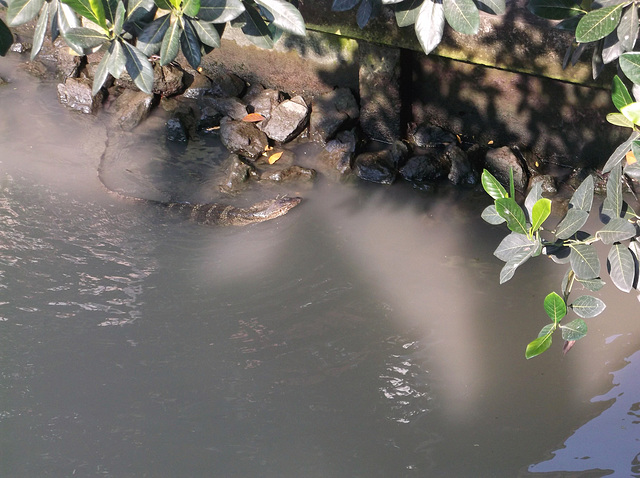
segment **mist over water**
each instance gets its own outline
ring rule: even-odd
[[[640,321],[638,299],[606,287],[599,296],[608,304],[604,314],[588,321],[589,334],[564,358],[559,340],[544,355],[526,362],[523,349],[546,322],[541,301],[552,290],[558,290],[565,269],[541,258],[526,264],[507,285],[497,285],[501,263],[491,255],[506,231],[483,223],[479,214],[489,201],[482,191],[442,187],[436,192],[415,191],[406,185],[337,184],[320,177],[314,189],[300,191],[306,200],[283,218],[243,228],[206,228],[167,215],[161,208],[120,199],[102,188],[95,173],[107,138],[101,122],[66,110],[56,102],[54,84],[38,84],[19,72],[13,59],[1,59],[0,74],[13,82],[0,89],[0,356],[0,476],[413,477],[573,476],[588,469],[596,476],[638,476],[638,363]],[[132,187],[146,188],[149,169],[136,169],[146,150],[140,147],[131,158]],[[223,150],[203,142],[199,171],[212,171]],[[162,142],[156,137],[147,154],[162,161]],[[197,185],[210,184],[213,176],[202,173]],[[206,149],[216,158],[207,166]],[[127,162],[125,145],[118,161]]]

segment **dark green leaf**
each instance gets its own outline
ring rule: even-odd
[[[180,48],[180,37],[183,31],[180,25],[180,22],[176,20],[170,25],[162,41],[160,52],[160,64],[164,66],[170,63],[176,58]]]
[[[116,13],[118,2],[118,0],[96,0],[97,3],[99,1],[103,9],[104,15],[107,20],[112,23],[115,21]],[[106,22],[105,25],[106,28]]]
[[[498,214],[506,220],[508,228],[512,231],[521,234],[528,234],[526,219],[523,211],[513,198],[501,198],[500,199],[496,199],[495,204]]]
[[[409,26],[415,24],[417,18],[420,10],[421,5],[424,0],[406,0],[401,3],[396,7],[395,12],[396,22],[399,27],[404,27]]]
[[[500,183],[489,171],[485,169],[481,176],[481,182],[484,189],[493,199],[497,199],[509,197],[504,187]]]
[[[634,102],[626,86],[619,76],[615,74],[612,84],[612,100],[617,109],[620,110],[624,107]]]
[[[630,177],[637,180],[640,180],[640,163],[636,162],[636,163],[631,164],[624,167],[624,174],[625,174]]]
[[[617,217],[612,219],[597,232],[596,235],[604,244],[610,244],[632,238],[637,233],[634,225],[624,218]]]
[[[155,4],[157,5],[159,9],[164,10],[170,11],[173,10],[173,5],[171,1],[172,0],[155,0]]]
[[[144,55],[149,56],[156,54],[160,51],[163,39],[169,27],[170,23],[171,15],[168,14],[158,18],[151,23],[143,30],[138,39],[138,48]]]
[[[640,138],[640,133],[636,131],[633,131],[627,140],[616,148],[616,149],[608,159],[605,165],[602,170],[603,174],[608,172],[621,162],[623,158],[625,158],[627,152],[631,150],[631,146],[634,141]],[[638,84],[640,84],[640,66],[638,72]],[[620,61],[620,65],[622,68],[623,59],[626,54],[621,57]]]
[[[109,74],[108,69],[108,64],[110,60],[111,53],[108,49],[104,54],[101,60],[95,70],[92,88],[92,95],[95,96],[99,92],[106,80]]]
[[[587,332],[587,326],[583,319],[578,318],[566,324],[560,326],[562,333],[562,337],[564,340],[571,341],[579,340],[585,336]]]
[[[531,228],[533,232],[537,231],[541,227],[544,222],[549,216],[551,212],[551,201],[546,198],[541,198],[533,205],[532,216],[532,224]]]
[[[68,5],[78,14],[101,26],[106,29],[106,19],[104,16],[104,9],[101,2],[89,0],[60,0],[64,3]],[[94,8],[99,8],[98,12],[94,11]],[[96,7],[99,3],[100,7]]]
[[[273,48],[274,43],[272,35],[274,35],[262,17],[254,8],[250,7],[243,13],[242,17],[245,21],[245,24],[241,27],[243,32],[252,43],[261,48],[268,49]]]
[[[13,37],[11,32],[4,22],[0,18],[0,56],[5,56],[9,50],[13,42]]]
[[[622,185],[621,180],[622,168],[620,163],[618,163],[610,171],[606,186],[606,196],[601,209],[601,216],[604,216],[603,222],[607,222],[607,217],[609,220],[614,218],[619,217],[622,211],[623,204]]]
[[[572,196],[569,203],[573,208],[584,211],[589,212],[592,206],[594,191],[594,181],[593,176],[589,175],[576,190]]]
[[[632,51],[638,36],[639,30],[638,8],[633,2],[624,14],[623,14],[619,25],[617,29],[617,35],[621,44],[623,51]]]
[[[122,46],[120,40],[117,40],[112,42],[109,48],[109,61],[107,65],[107,69],[111,75],[115,78],[119,78],[124,71],[126,67],[126,57]]]
[[[334,0],[332,6],[332,11],[347,11],[351,9],[356,6],[359,2],[361,0]]]
[[[577,298],[570,306],[577,315],[583,318],[591,318],[597,316],[606,308],[606,304],[598,298],[588,295],[584,295]]]
[[[280,29],[291,34],[301,36],[306,36],[306,29],[303,17],[302,16],[296,7],[284,0],[254,0],[257,4],[262,6],[268,10],[273,16],[273,24]]]
[[[154,74],[152,66],[145,55],[136,48],[126,42],[121,43],[126,59],[126,69],[133,80],[135,85],[142,91],[150,95],[153,86]]]
[[[533,253],[539,244],[534,240],[529,238],[525,235],[512,232],[504,238],[494,252],[494,255],[502,261],[506,262],[522,252],[534,254]]]
[[[480,11],[487,13],[495,15],[499,15],[504,13],[506,9],[506,5],[505,0],[476,0],[477,5]]]
[[[567,313],[566,303],[556,292],[552,292],[545,297],[544,302],[544,307],[545,311],[554,324],[558,324]]]
[[[591,11],[582,18],[578,24],[576,31],[576,40],[580,43],[584,43],[596,41],[606,36],[614,30],[618,25],[620,21],[623,7],[627,4],[619,4],[609,7],[601,8]]]
[[[473,0],[443,0],[443,7],[446,20],[453,29],[461,33],[472,35],[477,33],[479,28],[479,12]]]
[[[491,205],[486,207],[483,211],[481,215],[482,219],[483,219],[490,224],[495,225],[501,224],[505,222],[505,219],[500,216],[497,212],[495,205]]]
[[[200,46],[199,40],[191,23],[188,19],[185,19],[184,26],[184,30],[181,36],[180,40],[182,52],[189,63],[196,70],[200,64],[201,59]]]
[[[427,54],[431,53],[440,43],[443,36],[445,21],[443,6],[438,0],[424,0],[415,23],[415,32],[423,50]]]
[[[61,34],[64,36],[71,29],[80,26],[80,22],[77,16],[73,10],[69,5],[63,3],[59,3],[57,11],[57,25]]]
[[[635,262],[633,256],[627,247],[621,244],[614,244],[611,248],[608,256],[609,274],[614,284],[623,292],[629,292],[633,286],[635,280],[636,272]]]
[[[126,20],[129,22],[136,21],[150,12],[155,8],[155,3],[151,0],[131,0],[127,2],[127,13]]]
[[[372,0],[362,0],[356,14],[356,21],[359,27],[362,29],[366,26],[373,15],[373,5]]]
[[[552,20],[562,20],[585,12],[576,4],[575,0],[529,0],[528,7],[531,12],[537,16]]]
[[[190,17],[196,17],[200,9],[200,0],[183,0],[182,9],[183,14]]]
[[[8,7],[6,16],[8,25],[11,26],[15,26],[23,24],[34,18],[40,11],[44,3],[44,0],[12,0]]]
[[[540,247],[540,243],[536,243],[536,246],[532,247],[526,247],[522,248],[511,257],[502,268],[500,274],[500,284],[503,284],[512,278],[517,268],[524,263],[534,255]]]
[[[210,23],[205,22],[198,20],[192,20],[191,23],[198,37],[202,43],[213,48],[220,48],[220,37],[218,32],[214,26]]]
[[[49,19],[50,7],[51,3],[45,2],[40,13],[35,29],[33,37],[33,44],[30,59],[33,60],[40,50],[43,44],[45,37],[48,23]]]
[[[73,44],[79,46],[83,49],[92,49],[108,41],[108,37],[103,33],[90,28],[82,27],[77,27],[69,30],[64,38],[67,39]]]
[[[605,284],[605,283],[602,279],[598,278],[597,278],[585,280],[580,279],[576,279],[579,283],[589,290],[595,292],[601,289]]]
[[[620,56],[619,65],[623,72],[632,82],[636,84],[640,84],[640,52],[629,52]]]
[[[574,244],[576,245],[571,245],[570,264],[578,279],[593,279],[600,276],[600,262],[595,247],[590,244]]]
[[[530,359],[539,355],[549,349],[552,343],[552,334],[550,331],[548,334],[537,338],[528,344],[526,348],[525,355],[526,359]]]
[[[556,237],[563,240],[569,238],[579,231],[588,219],[589,215],[587,211],[572,208],[568,210],[566,215],[562,221],[558,225],[556,229]]]
[[[233,20],[239,17],[245,11],[245,7],[241,1],[242,0],[200,0],[200,9],[198,14],[198,18],[206,22],[219,23],[225,23]]]

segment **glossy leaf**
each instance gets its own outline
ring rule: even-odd
[[[584,295],[577,298],[570,306],[577,315],[583,318],[591,318],[596,316],[603,312],[606,307],[606,304],[598,298],[588,295]]]
[[[424,0],[406,0],[401,3],[396,7],[395,12],[396,22],[399,27],[404,27],[409,26],[415,24],[417,18],[420,10],[421,5]]]
[[[567,308],[565,302],[556,292],[552,292],[546,296],[544,300],[544,307],[545,311],[554,324],[558,324],[567,313]]]
[[[622,55],[619,60],[619,65],[624,74],[635,84],[640,84],[640,52],[629,52]]]
[[[158,18],[148,25],[142,32],[138,38],[137,44],[140,51],[147,56],[150,56],[156,54],[160,51],[163,39],[170,25],[171,15],[167,14]]]
[[[494,15],[499,15],[504,13],[506,9],[506,4],[505,0],[477,0],[478,9],[486,13]]]
[[[627,105],[622,108],[621,112],[628,120],[634,124],[640,124],[640,103],[636,102]]]
[[[90,28],[82,27],[77,27],[69,30],[66,35],[66,38],[75,45],[77,45],[84,49],[92,49],[108,41],[108,37],[103,33]]]
[[[632,143],[640,137],[640,133],[636,131],[633,131],[626,141],[621,144],[616,149],[608,159],[605,165],[602,170],[603,174],[609,172],[625,158],[626,154],[631,148]],[[622,66],[622,56],[619,64]],[[640,83],[640,75],[638,77],[638,83]]]
[[[101,89],[105,82],[107,78],[109,73],[108,68],[108,63],[109,63],[111,55],[108,49],[104,54],[101,60],[96,68],[94,73],[94,77],[92,87],[92,95],[95,96]]]
[[[5,56],[9,50],[13,42],[13,37],[11,32],[2,19],[0,19],[0,56]]]
[[[638,9],[634,2],[631,5],[623,15],[617,30],[617,34],[622,47],[624,51],[633,51],[639,32],[639,26]]]
[[[602,279],[598,278],[596,278],[585,280],[579,279],[577,278],[576,280],[587,289],[593,292],[599,291],[603,286],[604,288],[605,283]]]
[[[150,95],[153,87],[154,73],[151,64],[143,53],[127,42],[122,42],[123,51],[126,58],[126,69],[137,87],[142,91]]]
[[[100,6],[94,5],[94,11],[98,11],[101,7],[103,10],[103,14],[105,19],[112,23],[115,21],[116,13],[119,1],[122,0],[95,0],[91,3],[100,3]],[[108,24],[104,23],[104,28],[106,28]]]
[[[593,176],[589,175],[583,181],[573,194],[569,202],[570,206],[576,209],[589,212],[592,206],[594,194],[594,181]]]
[[[109,61],[107,67],[109,72],[114,78],[118,79],[122,74],[125,70],[126,66],[126,58],[124,54],[123,48],[120,39],[112,42],[109,48]]]
[[[632,238],[636,235],[636,229],[634,225],[624,218],[617,217],[612,219],[597,232],[596,235],[604,244],[610,244]]]
[[[170,63],[177,57],[180,47],[180,37],[183,31],[179,21],[175,21],[170,24],[161,44],[160,53],[160,64],[164,66]]]
[[[547,333],[547,334],[537,338],[528,344],[526,348],[525,355],[526,359],[530,359],[539,355],[549,349],[552,343],[552,332]]]
[[[606,186],[606,196],[601,209],[601,216],[604,216],[603,222],[606,222],[605,218],[612,219],[618,217],[621,215],[623,204],[623,200],[621,178],[622,168],[620,163],[619,163],[611,169]]]
[[[7,11],[7,22],[9,26],[15,26],[23,24],[34,18],[40,11],[44,3],[44,0],[12,0],[9,4]]]
[[[200,43],[193,27],[189,19],[184,19],[184,29],[180,38],[180,43],[183,54],[191,66],[195,69],[200,65],[201,59]]]
[[[629,128],[633,128],[635,124],[625,117],[622,113],[610,113],[606,115],[606,120],[613,125],[618,126]]]
[[[154,9],[155,4],[154,4],[153,0],[131,0],[127,2],[127,13],[126,18],[128,22],[137,21],[139,18],[143,17]]]
[[[494,252],[495,256],[504,262],[508,261],[521,252],[528,252],[537,247],[537,242],[534,240],[529,238],[525,235],[512,232],[502,240]]]
[[[576,4],[575,0],[530,0],[528,3],[528,8],[534,15],[551,20],[562,20],[585,12]]]
[[[496,199],[495,204],[498,214],[506,220],[508,228],[512,231],[521,234],[527,234],[528,230],[525,216],[522,209],[513,198],[501,198],[500,199]]]
[[[415,29],[416,35],[424,52],[427,54],[431,53],[440,43],[443,36],[445,21],[443,6],[438,0],[424,0],[415,23]]]
[[[624,292],[629,292],[633,286],[635,280],[636,272],[635,262],[631,253],[627,247],[621,244],[614,244],[611,248],[608,255],[609,274],[613,282],[617,288]]]
[[[40,12],[38,19],[34,32],[32,49],[30,59],[33,60],[40,50],[43,44],[45,38],[47,27],[49,21],[50,7],[51,3],[45,2]]]
[[[620,110],[624,107],[634,102],[634,101],[626,86],[619,76],[615,74],[612,84],[612,100],[617,109]]]
[[[274,44],[272,33],[267,24],[260,14],[253,8],[249,8],[243,13],[242,17],[245,21],[245,23],[242,27],[242,31],[250,41],[260,48],[269,49],[273,48]]]
[[[482,219],[488,223],[494,225],[498,225],[506,222],[505,219],[500,216],[497,211],[494,204],[493,204],[486,207],[483,211],[481,215]]]
[[[551,201],[546,198],[541,198],[533,206],[531,219],[532,223],[531,229],[534,232],[538,230],[549,216],[551,212]]]
[[[59,3],[56,16],[57,20],[57,25],[59,29],[63,36],[72,28],[80,26],[80,22],[76,14],[73,10],[69,5],[63,3]]]
[[[114,19],[114,24],[113,29],[116,34],[121,34],[126,15],[126,10],[122,0],[117,3]]]
[[[306,29],[304,19],[296,7],[285,0],[254,0],[257,4],[262,6],[268,10],[273,16],[273,24],[280,29],[291,34],[301,36],[306,36]]]
[[[361,0],[334,0],[331,9],[333,11],[347,11],[351,9],[357,5],[360,1]]]
[[[574,208],[568,210],[566,215],[556,228],[556,237],[563,240],[568,239],[580,230],[588,220],[589,212]]]
[[[479,12],[473,0],[443,0],[442,5],[443,3],[444,14],[447,21],[452,28],[460,33],[472,35],[477,33],[479,28]]]
[[[198,18],[206,22],[219,23],[226,23],[239,17],[246,10],[241,0],[200,0],[200,9],[198,14]]]
[[[603,38],[613,31],[618,25],[620,21],[623,7],[627,4],[619,4],[608,7],[600,8],[592,11],[585,15],[580,21],[576,29],[576,40],[580,43],[584,43],[596,41]]]
[[[535,182],[531,188],[525,199],[524,205],[530,219],[533,215],[533,207],[536,203],[536,202],[542,198],[542,186],[541,182]]]
[[[560,326],[562,333],[562,339],[569,341],[573,341],[578,340],[584,337],[587,333],[587,326],[583,319],[578,318],[566,324]]]
[[[600,276],[600,262],[595,247],[591,244],[577,244],[571,245],[570,260],[570,264],[578,279],[593,279]]]
[[[504,198],[508,197],[506,190],[501,184],[489,171],[485,169],[481,176],[481,182],[484,189],[486,193],[490,195],[493,199],[497,199]]]
[[[198,20],[192,20],[191,23],[198,37],[202,43],[213,48],[220,48],[220,38],[219,34],[217,30],[213,25],[213,24]]]
[[[624,174],[636,180],[640,180],[640,163],[636,162],[636,163],[631,164],[624,167]]]
[[[541,245],[537,242],[535,246],[522,248],[515,253],[506,263],[501,270],[499,281],[501,285],[512,278],[517,268],[523,264],[535,254]]]
[[[200,9],[200,0],[183,0],[182,7],[182,11],[184,15],[191,17],[196,17]]]

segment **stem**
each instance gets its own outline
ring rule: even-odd
[[[568,298],[571,292],[575,279],[575,274],[573,270],[570,270],[568,279],[567,284],[567,286],[563,295],[563,298],[566,304],[568,300]]]

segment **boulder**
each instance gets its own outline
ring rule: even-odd
[[[439,180],[447,176],[450,170],[448,162],[445,160],[444,155],[436,153],[435,151],[430,154],[425,154],[413,156],[400,168],[399,172],[402,178],[415,184],[422,184],[426,182]]]
[[[220,120],[224,116],[211,106],[203,106],[200,110],[200,115],[197,126],[197,130],[207,133],[215,131],[220,124]]]
[[[231,153],[238,154],[246,158],[253,160],[257,159],[265,150],[268,145],[268,137],[252,123],[240,121],[235,121],[228,117],[223,117],[220,123],[220,137],[223,144]]]
[[[304,100],[301,96],[297,96],[289,100],[285,100],[272,110],[271,117],[259,127],[267,136],[275,141],[282,143],[288,142],[297,136],[305,128],[308,118],[309,110]]]
[[[170,63],[162,67],[158,61],[153,64],[154,72],[154,80],[152,88],[152,93],[160,95],[164,97],[171,96],[180,93],[184,88],[184,71],[176,65]]]
[[[508,190],[509,186],[510,170],[513,169],[513,173],[515,189],[522,193],[526,191],[528,183],[528,173],[526,168],[523,163],[514,153],[509,147],[505,146],[497,149],[490,149],[486,154],[484,164],[485,168]]]
[[[102,103],[104,98],[102,91],[99,91],[94,97],[92,94],[92,80],[85,78],[67,78],[64,83],[57,84],[58,96],[60,103],[72,109],[80,111],[87,114],[91,114],[95,113]]]
[[[286,168],[274,171],[265,171],[260,176],[260,180],[267,180],[277,182],[309,182],[314,180],[316,176],[316,171],[310,168],[306,168],[296,165],[294,165]]]
[[[154,96],[143,93],[144,92],[125,89],[122,93],[116,100],[111,110],[117,124],[125,131],[131,131],[147,117],[153,105],[154,100]]]
[[[202,98],[202,103],[206,106],[210,106],[217,110],[221,114],[237,121],[241,121],[247,114],[246,104],[238,98],[232,97],[223,97],[221,98],[209,95],[207,95]]]
[[[355,153],[357,141],[356,136],[353,130],[339,132],[335,138],[326,144],[325,149],[328,154],[328,159],[331,165],[341,173],[345,173],[351,170],[351,164]]]
[[[459,147],[455,144],[451,144],[446,149],[444,153],[450,164],[450,169],[448,175],[449,181],[456,185],[473,185],[477,183],[478,179],[477,175],[472,166],[466,153]]]
[[[390,149],[386,149],[376,152],[368,152],[360,154],[355,158],[353,168],[356,175],[360,178],[367,181],[384,184],[389,184],[393,183],[397,174],[396,163]]]
[[[422,124],[409,129],[408,138],[411,144],[420,148],[445,147],[453,143],[456,143],[456,137],[451,133],[439,127],[426,124]]]
[[[536,175],[531,178],[529,186],[531,188],[537,183],[541,183],[541,189],[543,193],[556,194],[557,190],[556,181],[554,177],[550,175]]]
[[[184,118],[182,114],[176,114],[166,121],[166,138],[168,141],[182,143],[187,143],[189,138],[188,127]]]
[[[316,142],[325,143],[335,135],[338,130],[351,120],[356,120],[359,116],[359,109],[356,101],[351,91],[347,88],[339,88],[314,98],[312,102],[312,110],[310,118],[310,136],[311,140]]]
[[[220,185],[220,189],[224,192],[233,194],[239,192],[246,183],[253,177],[257,175],[256,171],[254,166],[246,163],[236,154],[231,154],[227,161],[225,176],[224,180]]]
[[[243,99],[247,104],[247,110],[252,113],[258,113],[268,119],[271,117],[271,113],[280,103],[282,99],[282,95],[279,91],[272,89],[266,89],[260,85],[253,85]]]
[[[184,97],[195,99],[200,99],[206,94],[211,94],[213,85],[211,80],[206,76],[197,72],[194,72],[187,81],[188,84],[183,94]]]

